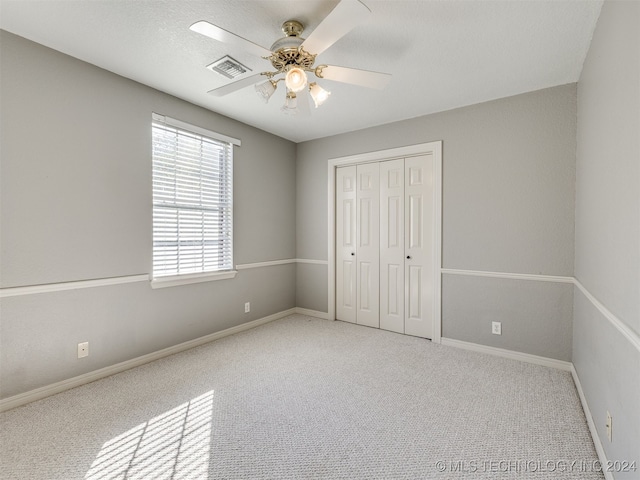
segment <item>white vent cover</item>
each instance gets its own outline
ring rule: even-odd
[[[230,79],[235,78],[247,72],[252,70],[231,57],[227,55],[218,60],[211,64],[205,67]]]

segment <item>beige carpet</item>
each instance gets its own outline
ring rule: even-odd
[[[571,376],[566,372],[433,344],[426,340],[348,324],[295,315],[4,413],[0,417],[1,479],[303,479],[310,478],[353,479],[598,479],[597,457]]]

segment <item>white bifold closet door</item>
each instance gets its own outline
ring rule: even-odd
[[[381,267],[380,290],[380,328],[404,334],[405,328],[405,235],[404,231],[405,217],[405,203],[404,180],[405,174],[404,159],[381,162],[380,174],[381,178],[381,210],[380,235],[381,239],[380,262]]]
[[[356,205],[356,166],[349,166],[336,169],[336,299],[336,318],[347,322],[356,323]]]
[[[378,163],[360,165],[338,168],[336,175],[336,278],[336,318],[346,321],[379,328],[379,204],[380,200],[379,181],[379,167]]]
[[[433,155],[422,155],[403,159],[381,162],[381,209],[380,232],[381,243],[380,252],[380,328],[410,335],[431,338],[433,334],[434,296],[434,232]]]
[[[342,320],[421,337],[431,338],[433,334],[434,298],[434,235],[435,229],[433,172],[433,154],[338,168],[336,169],[336,318]]]
[[[372,327],[379,328],[379,255],[380,251],[379,234],[379,207],[380,201],[379,178],[379,163],[371,163],[356,166],[357,179],[357,225],[356,229],[357,243],[356,259],[357,277],[356,282],[357,300],[356,323]]]

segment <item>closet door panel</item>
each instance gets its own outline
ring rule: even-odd
[[[408,295],[407,315],[407,319],[420,320],[423,314],[422,297],[421,293],[422,289],[422,279],[423,269],[417,265],[409,265],[407,269],[407,282],[406,287]]]
[[[379,214],[380,206],[379,167],[378,163],[357,165],[356,169],[357,175],[357,227],[356,231],[357,245],[357,306],[356,323],[379,328],[379,272],[380,267],[379,258],[380,245],[379,236]]]
[[[356,260],[357,246],[356,223],[357,216],[356,207],[356,166],[336,168],[336,318],[348,322],[355,323],[357,311],[357,284],[356,280],[357,270]]]
[[[421,337],[432,338],[435,309],[434,289],[437,281],[434,252],[436,244],[435,234],[434,159],[432,154],[336,168],[336,319]]]
[[[404,236],[404,159],[380,162],[380,328],[404,334],[405,289],[404,256],[405,241]]]
[[[405,159],[405,230],[406,234],[405,243],[405,334],[432,338],[434,307],[433,291],[434,287],[434,267],[432,257],[435,246],[434,235],[433,156],[429,154]]]

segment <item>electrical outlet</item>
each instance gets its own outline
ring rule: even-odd
[[[87,342],[83,342],[78,344],[77,354],[78,358],[88,357],[89,353],[89,343]]]
[[[250,311],[250,302],[246,302],[244,306],[244,311],[245,313],[249,313]]]
[[[610,443],[612,440],[612,418],[611,414],[607,411],[606,413],[607,417],[606,426],[607,437]]]
[[[501,322],[494,322],[496,321],[492,322],[492,334],[497,335],[501,335]]]

